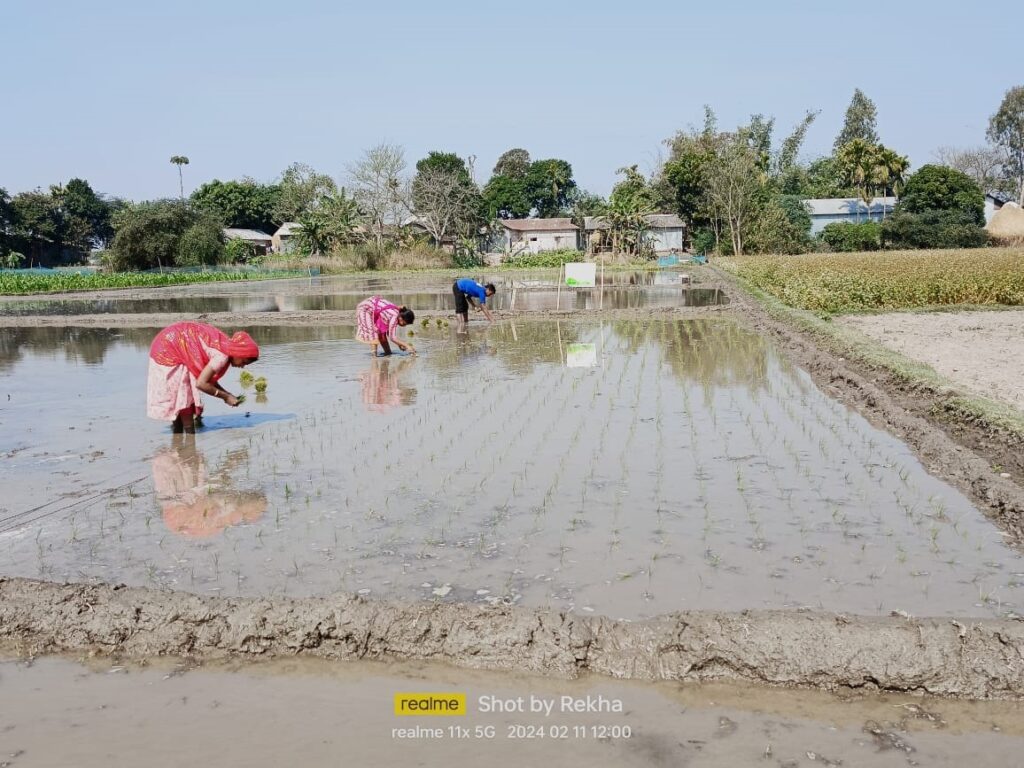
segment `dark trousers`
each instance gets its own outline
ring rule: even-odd
[[[466,294],[459,289],[457,282],[453,284],[453,293],[455,300],[455,310],[457,315],[462,315],[464,319],[468,320],[469,303]]]

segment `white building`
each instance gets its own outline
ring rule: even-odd
[[[271,236],[261,231],[257,230],[237,228],[225,228],[223,231],[225,239],[232,240],[239,239],[248,243],[256,250],[265,253],[270,249],[272,242]]]
[[[512,254],[524,251],[535,253],[548,250],[577,249],[577,239],[578,227],[568,218],[535,218],[533,219],[515,219],[501,220],[504,236],[504,249]]]
[[[290,242],[301,225],[296,222],[285,222],[275,231],[272,237],[272,243],[274,251],[278,253],[290,252],[294,244]]]
[[[855,223],[869,221],[879,221],[892,213],[897,201],[896,197],[877,197],[872,199],[870,208],[859,198],[833,198],[804,200],[811,217],[811,234],[816,235],[830,223],[843,222]]]

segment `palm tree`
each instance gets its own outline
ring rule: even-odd
[[[184,202],[183,186],[183,180],[181,166],[190,164],[188,156],[176,155],[170,158],[170,162],[178,167],[179,175],[179,183],[181,200]]]
[[[869,212],[870,219],[870,205],[872,198],[872,191],[870,187],[875,176],[876,158],[878,154],[878,147],[858,137],[843,145],[837,154],[837,158],[841,172],[847,182],[856,187]],[[859,208],[857,219],[859,220]]]

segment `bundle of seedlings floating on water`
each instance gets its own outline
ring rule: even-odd
[[[254,381],[254,377],[252,373],[248,371],[243,370],[240,374],[239,379],[241,386],[246,388],[251,387]]]
[[[254,384],[255,389],[257,393],[265,393],[267,389],[267,382],[266,378],[261,376],[255,379]]]

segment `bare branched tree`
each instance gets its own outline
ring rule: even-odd
[[[379,252],[383,250],[384,235],[387,227],[399,225],[403,216],[409,209],[409,184],[405,175],[406,163],[402,146],[381,143],[365,152],[361,160],[348,166],[347,171],[351,184],[352,194],[366,218]]]
[[[734,255],[743,255],[743,228],[748,226],[750,217],[754,215],[761,186],[759,179],[759,152],[749,144],[744,134],[726,136],[719,147],[714,162],[709,164],[707,172],[707,201],[711,217],[725,224],[722,228],[729,233]]]
[[[448,169],[438,168],[427,168],[418,175],[413,186],[413,195],[417,217],[439,246],[447,235],[466,235],[472,228],[479,216],[479,194],[474,185],[468,184],[463,176]]]
[[[962,172],[972,178],[984,192],[1007,187],[1004,170],[1005,153],[998,148],[990,146],[983,146],[964,149],[946,146],[938,148],[935,152],[935,156],[940,164]]]

